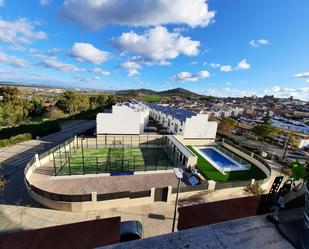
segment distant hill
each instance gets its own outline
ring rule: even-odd
[[[150,95],[169,96],[180,96],[184,97],[195,96],[199,96],[199,95],[195,93],[185,89],[181,88],[174,88],[176,89],[172,89],[164,91],[155,91],[148,89],[135,89],[125,90],[121,90],[117,92],[118,94],[133,95]]]
[[[172,89],[164,91],[158,92],[159,95],[170,96],[179,96],[186,97],[195,96],[199,96],[199,95],[195,93],[185,89],[181,88],[174,88],[176,89]]]
[[[169,100],[173,97],[180,96],[178,97],[183,97],[185,98],[195,96],[193,97],[199,96],[198,94],[182,88],[174,88],[176,89],[172,89],[164,91],[155,91],[148,89],[139,89],[121,90],[116,93],[120,95],[125,99],[123,100],[133,98],[144,101],[151,102],[156,102],[164,100]]]
[[[148,89],[130,89],[128,90],[123,90],[117,91],[118,94],[131,95],[149,94],[148,95],[158,94],[158,92]]]

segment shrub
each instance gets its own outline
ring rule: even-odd
[[[32,138],[34,138],[37,136],[42,136],[47,135],[51,133],[56,132],[61,130],[61,128],[58,121],[54,120],[56,121],[47,121],[37,124],[26,124],[15,127],[9,128],[5,128],[1,130],[0,131],[0,139],[9,139],[18,135],[21,135],[27,133],[31,134]]]
[[[32,139],[32,135],[29,133],[23,133],[25,134],[21,134],[14,136],[13,136],[7,139],[4,139],[0,140],[0,147],[5,147],[7,146],[16,144],[22,142],[27,141]]]
[[[244,190],[244,194],[249,195],[260,195],[264,194],[265,190],[257,183],[259,182],[255,182],[252,184],[250,184],[244,187],[243,192]]]

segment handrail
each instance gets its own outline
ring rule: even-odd
[[[222,139],[222,142],[227,144],[241,151],[247,155],[255,159],[261,163],[266,167],[269,172],[269,176],[271,173],[271,167],[269,165],[261,156],[257,155],[254,153],[248,150],[243,148],[240,146],[233,143],[228,140],[224,139]]]

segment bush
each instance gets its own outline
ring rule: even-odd
[[[243,190],[245,195],[261,195],[265,193],[265,190],[257,183],[259,182],[255,182],[252,184],[248,184],[250,185],[245,186]]]
[[[1,130],[0,131],[0,139],[9,139],[18,135],[22,135],[26,133],[32,134],[31,135],[33,139],[37,136],[42,136],[47,135],[51,133],[56,132],[61,130],[61,128],[58,121],[54,120],[56,121],[46,121],[39,124],[26,124],[15,127],[9,128],[5,128]]]
[[[16,144],[22,142],[27,141],[32,139],[32,135],[29,133],[23,133],[25,134],[21,134],[14,136],[13,136],[8,139],[1,139],[0,142],[0,147],[5,147],[7,146]]]

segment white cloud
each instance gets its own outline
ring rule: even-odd
[[[131,77],[139,75],[140,73],[138,70],[134,69],[129,69],[127,75],[129,77]]]
[[[25,45],[29,45],[33,43],[34,41],[38,40],[42,40],[47,38],[47,34],[42,31],[34,31],[35,27],[33,23],[29,22],[26,18],[20,18],[14,21],[8,21],[1,19],[0,20],[0,41],[1,41],[9,45],[10,45],[11,48],[20,50],[24,48]]]
[[[112,24],[136,26],[152,26],[168,24],[185,24],[194,27],[198,26],[205,27],[211,23],[215,15],[215,11],[209,11],[207,1],[205,0],[174,0],[172,2],[161,0],[142,1],[138,0],[65,0],[63,6],[63,13],[66,18],[72,21],[90,29],[98,29],[107,24]]]
[[[233,70],[232,67],[233,66],[227,65],[223,65],[225,66],[221,66],[220,71],[225,72],[229,72]]]
[[[95,68],[93,69],[89,72],[93,72],[104,76],[108,76],[111,75],[111,72],[104,70],[100,68]]]
[[[210,66],[213,68],[219,68],[222,66],[220,64],[216,63],[210,63]]]
[[[72,64],[64,63],[56,59],[47,59],[42,62],[42,63],[44,67],[56,69],[56,70],[64,72],[76,72],[81,71],[80,69],[73,65]]]
[[[218,67],[220,67],[220,72],[221,71],[224,72],[230,72],[234,70],[246,70],[250,69],[251,65],[248,63],[247,63],[246,59],[242,59],[234,69],[231,65],[227,65],[221,66],[221,68],[220,65],[221,64],[213,64],[212,68],[213,67],[215,68]]]
[[[176,74],[170,78],[174,81],[179,81],[183,82],[188,81],[197,81],[201,79],[208,78],[210,75],[208,71],[204,70],[197,73],[198,74],[193,74],[189,72],[184,71]]]
[[[236,68],[236,70],[246,70],[250,69],[251,65],[250,67],[250,64],[247,63],[246,59],[242,59],[244,60],[241,60],[238,64]]]
[[[77,59],[77,60],[86,61],[95,64],[100,64],[105,61],[106,61],[109,54],[109,52],[103,51],[96,48],[91,44],[87,43],[83,43],[75,42],[73,46],[69,52],[69,55]]]
[[[270,42],[266,39],[261,39],[257,40],[252,40],[249,42],[250,46],[257,48],[263,45],[268,45],[269,43]]]
[[[46,6],[50,4],[51,2],[51,0],[39,0],[39,4],[42,6]]]
[[[178,33],[170,32],[165,27],[161,26],[157,26],[148,30],[142,36],[132,31],[130,32],[124,33],[119,37],[113,39],[114,44],[119,48],[126,51],[142,56],[157,62],[157,63],[161,63],[165,64],[166,60],[173,59],[177,57],[181,54],[188,56],[193,56],[198,55],[199,51],[198,48],[201,42],[197,41],[193,41],[190,37],[184,37]]]
[[[288,98],[288,97],[292,96],[295,98],[306,100],[309,100],[309,87],[293,88],[283,88],[279,86],[273,86],[273,87],[264,91],[264,94],[270,94],[275,96],[276,97]]]
[[[133,60],[130,60],[125,62],[121,64],[120,63],[120,67],[124,68],[128,70],[127,75],[128,76],[130,77],[139,75],[140,74],[139,69],[143,68],[140,65],[140,64]],[[137,59],[139,59],[138,57]]]
[[[301,79],[309,79],[309,72],[305,72],[303,73],[298,73],[293,75],[294,78]]]
[[[75,79],[81,82],[90,82],[100,80],[101,78],[97,76],[93,77],[88,77],[74,76],[74,80]]]
[[[214,96],[223,97],[240,97],[256,95],[256,91],[246,90],[235,89],[228,87],[225,88],[210,88],[202,92],[202,94]]]
[[[129,61],[122,63],[120,66],[127,69],[140,69],[141,67],[139,64],[134,61]]]
[[[1,63],[5,63],[10,65],[12,66],[24,68],[27,67],[27,62],[24,60],[14,56],[10,56],[2,52],[0,52],[0,61]]]
[[[3,7],[5,4],[4,0],[0,0],[0,7]]]

